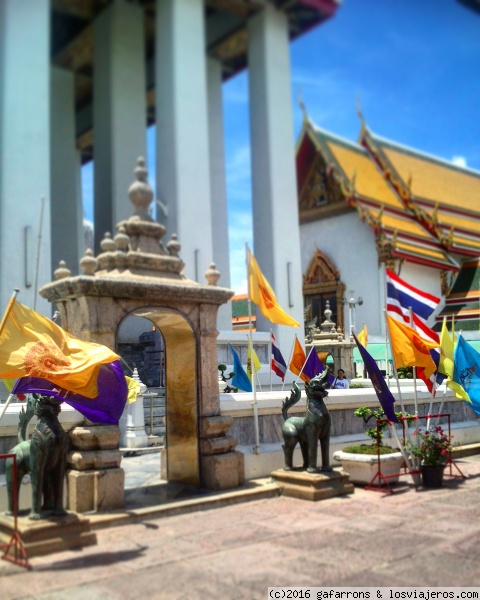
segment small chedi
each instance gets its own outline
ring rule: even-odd
[[[322,459],[322,471],[330,472],[332,469],[329,464],[329,446],[331,422],[331,416],[323,400],[328,394],[327,389],[330,385],[328,381],[329,370],[325,369],[322,373],[305,383],[307,402],[306,415],[302,417],[288,417],[288,410],[300,400],[301,392],[299,386],[294,382],[290,398],[286,398],[282,405],[282,413],[285,420],[282,426],[282,432],[284,440],[285,470],[293,470],[293,456],[296,443],[300,444],[303,460],[303,468],[310,473],[317,473],[317,458],[318,440],[320,444]]]
[[[18,444],[9,452],[16,455],[17,469],[16,494],[18,502],[21,481],[25,475],[31,474],[32,499],[30,519],[37,520],[42,517],[42,511],[49,516],[61,516],[66,514],[63,505],[63,490],[67,455],[69,444],[67,435],[60,424],[58,418],[61,408],[61,403],[55,398],[38,394],[33,394],[28,398],[26,410],[22,408],[19,419]],[[14,508],[14,458],[8,458],[6,465],[6,474],[8,497],[8,514],[13,514]],[[37,418],[37,422],[30,440],[27,440],[27,428],[30,421],[35,414]]]

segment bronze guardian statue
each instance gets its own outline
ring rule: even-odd
[[[299,386],[294,382],[290,398],[286,397],[282,405],[282,413],[285,420],[282,427],[284,442],[285,470],[293,470],[293,456],[296,443],[300,444],[303,460],[303,468],[310,473],[318,472],[317,461],[318,441],[320,440],[322,463],[321,471],[332,471],[329,462],[329,445],[331,422],[330,414],[324,402],[324,398],[328,395],[328,382],[329,370],[325,369],[321,374],[314,377],[310,381],[305,383],[305,387],[307,398],[307,408],[305,417],[288,417],[288,410],[300,400],[301,392]]]
[[[17,507],[21,481],[26,474],[31,473],[32,503],[29,519],[40,520],[42,510],[54,516],[60,516],[66,514],[63,505],[63,494],[67,455],[69,443],[67,434],[63,429],[58,419],[61,408],[61,402],[52,397],[34,394],[29,397],[26,410],[22,409],[19,419],[18,444],[9,452],[17,455]],[[14,494],[13,459],[6,459],[6,476],[8,495],[8,514],[13,514],[13,501]],[[27,440],[27,425],[35,413],[37,417],[37,423],[30,440]]]

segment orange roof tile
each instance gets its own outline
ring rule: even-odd
[[[347,146],[327,139],[327,145],[348,179],[351,181],[355,177],[355,189],[358,194],[366,198],[370,198],[389,206],[403,210],[403,205],[396,195],[391,189],[367,153],[360,147],[356,149],[352,146]]]
[[[479,212],[480,182],[480,175],[476,175],[459,167],[438,161],[433,158],[415,155],[407,151],[396,150],[382,144],[382,149],[405,183],[411,180],[411,190],[414,197],[429,199],[433,202],[438,202],[464,210]]]

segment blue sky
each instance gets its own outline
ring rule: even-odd
[[[448,160],[453,160],[480,171],[480,15],[465,8],[455,0],[344,0],[335,17],[291,43],[291,66],[295,140],[301,128],[302,114],[298,104],[299,90],[311,119],[320,127],[352,141],[357,139],[360,127],[355,105],[359,98],[366,123],[375,134]],[[246,290],[245,241],[252,247],[250,145],[248,110],[248,72],[243,72],[224,85],[224,109],[231,276],[231,287],[238,293]],[[83,176],[85,215],[91,218],[91,167],[86,167]],[[151,183],[154,179],[154,128],[148,131],[148,160]]]

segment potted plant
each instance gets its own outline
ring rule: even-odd
[[[221,393],[225,393],[238,392],[238,388],[229,386],[227,382],[235,377],[235,372],[230,372],[228,378],[225,374],[226,369],[227,371],[227,366],[224,364],[219,364],[218,369],[220,373],[218,378],[219,380],[219,389]]]
[[[384,432],[388,426],[383,409],[373,410],[365,405],[356,409],[353,414],[357,417],[362,418],[366,425],[371,419],[375,419],[376,426],[365,429],[365,434],[373,440],[368,444],[358,444],[345,447],[342,451],[337,451],[333,454],[333,458],[342,464],[342,468],[350,474],[350,481],[359,484],[368,484],[372,482],[379,471],[379,460],[381,474],[388,478],[389,485],[396,483],[404,460],[401,452],[383,443]],[[381,486],[384,481],[380,477],[378,482]],[[397,417],[403,416],[398,412]]]
[[[451,453],[453,445],[451,436],[446,433],[440,425],[431,430],[420,430],[413,432],[414,440],[407,443],[407,448],[411,454],[419,459],[422,478],[422,485],[427,488],[438,488],[442,487],[444,470]]]

